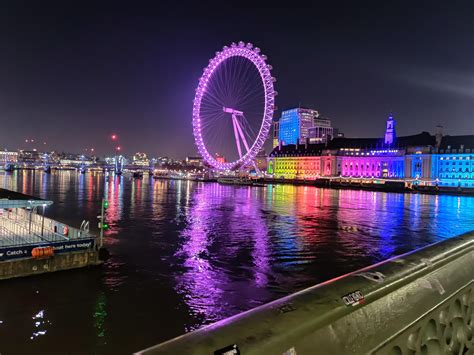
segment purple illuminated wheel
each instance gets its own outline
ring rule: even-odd
[[[274,103],[276,94],[274,87],[275,78],[271,76],[271,66],[266,63],[267,56],[260,54],[260,48],[255,48],[249,43],[240,42],[237,44],[233,43],[230,47],[225,46],[209,63],[199,81],[194,101],[193,112],[193,133],[199,152],[207,164],[218,170],[233,170],[252,165],[257,154],[262,149],[269,132],[275,107]]]

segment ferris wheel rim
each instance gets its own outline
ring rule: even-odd
[[[273,118],[275,97],[276,93],[274,89],[274,79],[271,75],[271,66],[266,63],[266,56],[261,54],[259,48],[254,47],[249,43],[240,42],[237,44],[233,43],[230,47],[225,46],[222,51],[216,53],[216,56],[211,59],[200,78],[194,99],[193,112],[193,133],[195,141],[199,151],[205,162],[214,168],[220,170],[232,170],[249,164],[263,147],[264,143],[268,136]],[[259,131],[249,150],[238,159],[231,162],[218,162],[209,152],[205,144],[202,133],[201,122],[201,102],[210,79],[215,70],[228,59],[234,57],[242,57],[248,59],[258,71],[263,85],[264,97],[264,107],[262,120]]]

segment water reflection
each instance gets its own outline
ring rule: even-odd
[[[183,260],[184,272],[176,275],[176,289],[183,297],[192,312],[207,321],[221,319],[223,315],[229,314],[232,303],[245,310],[258,295],[258,288],[264,289],[268,281],[268,276],[271,272],[270,264],[271,260],[267,226],[260,201],[249,199],[249,194],[256,192],[249,188],[235,189],[231,187],[214,184],[203,184],[194,192],[186,218],[186,228],[181,232],[182,246],[174,256]],[[237,299],[244,294],[245,298]]]
[[[34,330],[35,330],[30,338],[32,340],[36,338],[36,337],[43,336],[47,333],[47,325],[51,324],[49,320],[45,317],[45,310],[41,310],[35,314],[32,318],[34,322]]]
[[[78,353],[129,353],[290,293],[398,254],[474,229],[474,198],[466,197],[405,194],[388,194],[366,191],[321,189],[307,186],[271,185],[262,188],[229,186],[178,181],[154,180],[145,175],[142,179],[98,173],[57,172],[47,175],[42,172],[18,171],[10,174],[0,173],[0,186],[26,193],[34,193],[55,202],[45,211],[48,216],[78,225],[85,219],[91,220],[91,229],[96,232],[101,199],[104,195],[109,202],[106,218],[110,226],[104,241],[112,256],[100,269],[85,269],[0,284],[1,301],[10,307],[0,307],[0,353],[30,353],[36,349],[31,344],[41,345],[42,351],[52,353],[59,347],[77,343]],[[19,350],[18,344],[26,344]]]
[[[98,295],[94,310],[93,316],[94,322],[94,327],[96,331],[97,338],[101,339],[105,337],[105,321],[107,316],[106,305],[106,297],[103,291]],[[106,342],[102,341],[101,343],[102,345]]]

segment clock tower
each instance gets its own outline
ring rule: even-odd
[[[385,144],[388,145],[392,145],[396,139],[396,131],[395,127],[396,125],[396,121],[394,120],[392,115],[390,114],[387,120],[386,126],[385,137]]]

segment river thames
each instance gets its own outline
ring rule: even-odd
[[[51,173],[18,171],[10,175],[0,173],[0,187],[38,196],[55,202],[46,211],[47,216],[77,226],[86,218],[96,228],[101,199],[105,194],[110,202],[106,217],[111,228],[106,233],[105,245],[111,254],[103,266],[0,282],[0,354],[57,353],[124,354],[136,351],[315,284],[388,258],[474,229],[474,197],[439,196],[324,189],[309,186],[271,185],[264,187],[244,187],[171,180],[155,180],[145,176],[140,180],[134,180],[129,176],[116,177],[97,173],[55,172]]]

